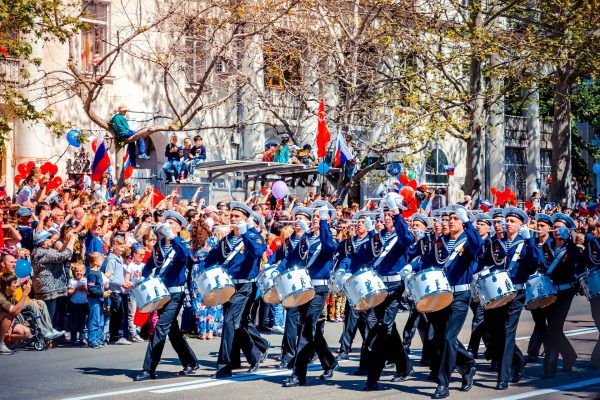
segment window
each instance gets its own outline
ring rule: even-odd
[[[426,163],[426,182],[429,184],[448,184],[448,176],[445,168],[448,163],[447,157],[441,149],[437,148],[432,150],[431,154]]]
[[[108,21],[109,7],[107,3],[98,2],[94,0],[84,1],[83,2],[83,12],[84,16],[81,20],[86,23],[82,31],[81,52],[82,62],[84,70],[90,72],[97,71],[102,72],[105,67],[97,63],[107,54],[108,31]]]
[[[187,81],[193,84],[197,84],[203,80],[206,70],[206,57],[205,44],[204,40],[198,37],[185,37],[185,68]]]
[[[524,200],[527,196],[526,188],[527,174],[527,164],[526,149],[524,148],[508,147],[505,150],[505,158],[506,176],[505,185],[512,191],[516,193],[518,200]]]
[[[300,67],[300,50],[294,48],[285,50],[272,47],[265,47],[264,52],[265,78],[265,84],[268,88],[275,89],[282,89],[287,85],[297,85],[301,82]]]
[[[543,196],[549,194],[550,185],[547,183],[548,179],[551,175],[552,151],[550,150],[545,150],[541,149],[540,152],[540,180],[539,184],[540,194]]]

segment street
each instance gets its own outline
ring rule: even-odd
[[[416,373],[407,381],[400,383],[390,383],[394,369],[385,370],[380,385],[384,390],[373,392],[361,392],[365,378],[351,375],[358,365],[357,359],[360,343],[360,336],[355,340],[353,358],[342,363],[331,381],[320,381],[321,368],[319,364],[310,366],[308,386],[282,389],[281,382],[291,371],[281,371],[274,368],[277,363],[273,358],[278,355],[281,335],[265,335],[271,343],[270,357],[256,374],[246,374],[244,369],[238,371],[230,380],[214,380],[209,377],[213,372],[220,338],[205,342],[194,338],[188,339],[202,365],[196,376],[179,378],[175,373],[181,369],[178,360],[169,344],[165,348],[156,380],[138,383],[131,379],[141,368],[147,343],[133,344],[129,346],[108,346],[102,349],[76,348],[66,347],[47,350],[42,352],[21,350],[14,355],[0,358],[2,369],[2,387],[0,399],[26,398],[31,399],[116,399],[125,396],[129,399],[187,399],[208,398],[279,399],[377,399],[401,397],[405,399],[428,399],[435,389],[435,383],[425,381],[428,369],[415,363]],[[474,387],[467,393],[460,392],[460,375],[454,374],[449,398],[472,399],[562,399],[567,398],[600,399],[600,371],[589,370],[589,358],[598,336],[590,311],[588,302],[584,297],[576,296],[565,325],[565,330],[579,357],[572,373],[559,372],[555,380],[540,380],[541,364],[527,365],[522,383],[510,386],[508,391],[495,391],[496,373],[489,372],[489,362],[480,358]],[[530,312],[523,311],[518,329],[517,344],[525,353],[533,325]],[[331,349],[336,350],[343,323],[328,323],[325,328],[327,340]],[[465,344],[469,339],[471,313],[459,337]],[[420,342],[417,334],[413,343],[411,358],[418,362]],[[397,318],[400,329],[404,327],[407,313],[403,311]]]

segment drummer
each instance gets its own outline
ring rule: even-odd
[[[299,312],[298,307],[291,307],[286,309],[284,328],[284,332],[282,340],[280,362],[276,367],[278,369],[285,369],[292,368],[290,361],[295,357],[297,348],[298,337]],[[308,208],[300,206],[295,206],[292,212],[296,221],[294,225],[294,233],[284,240],[283,244],[276,252],[274,262],[279,263],[291,253],[303,237],[305,233],[309,231],[308,223],[311,219],[312,213]]]
[[[373,309],[378,324],[369,333],[366,349],[370,350],[368,378],[363,390],[369,391],[378,390],[378,382],[387,360],[395,363],[396,375],[391,382],[402,382],[414,371],[397,329],[395,320],[405,287],[400,271],[408,263],[409,249],[413,243],[414,238],[400,212],[397,201],[402,202],[402,197],[395,198],[389,193],[383,200],[383,209],[387,211],[384,217],[384,230],[380,232],[383,242],[383,249],[373,263],[373,267],[381,276],[387,287],[388,295],[383,302]]]
[[[192,375],[199,367],[198,360],[180,331],[177,317],[184,303],[186,282],[188,274],[188,260],[191,254],[189,243],[185,243],[178,234],[187,223],[184,217],[172,210],[167,210],[162,214],[165,222],[155,225],[154,232],[159,239],[152,252],[153,257],[149,259],[142,272],[143,277],[148,277],[152,274],[160,277],[170,294],[171,300],[162,308],[157,311],[159,317],[154,335],[148,344],[142,372],[133,379],[136,381],[143,381],[156,378],[155,371],[160,361],[167,335],[184,369],[178,375]]]
[[[442,244],[439,237],[435,242],[433,250],[437,267],[445,269],[448,280],[454,295],[453,302],[446,308],[436,312],[428,313],[434,328],[434,338],[437,354],[432,361],[432,377],[437,381],[438,385],[432,397],[436,399],[448,397],[450,377],[455,367],[462,376],[461,391],[467,391],[471,389],[476,371],[476,362],[457,338],[461,330],[468,312],[471,295],[470,285],[476,265],[477,259],[482,251],[483,241],[471,222],[469,213],[462,205],[451,205],[445,213],[449,219],[449,234],[446,245]],[[408,266],[403,269],[404,274],[410,273],[412,266]],[[429,267],[423,264],[423,268]]]
[[[545,351],[543,379],[552,378],[556,376],[559,352],[563,358],[563,371],[568,372],[572,371],[573,365],[577,358],[576,353],[563,331],[565,320],[570,308],[573,298],[577,292],[577,284],[575,272],[576,264],[582,261],[577,248],[571,236],[571,230],[575,230],[576,226],[573,220],[567,215],[560,213],[556,213],[552,216],[553,222],[555,246],[553,250],[553,260],[551,265],[545,265],[545,273],[550,277],[557,292],[557,301],[545,308],[549,334],[548,339],[548,347]]]
[[[586,250],[584,254],[586,260],[585,265],[588,271],[595,273],[600,270],[600,242],[597,237],[590,233],[585,234],[585,242]],[[600,332],[600,297],[595,297],[590,300],[591,313],[597,328]],[[591,354],[591,368],[595,370],[600,369],[600,336]]]
[[[336,211],[332,205],[324,201],[316,201],[309,208],[315,210],[312,220],[312,230],[306,232],[298,244],[279,265],[278,270],[300,266],[307,269],[316,295],[308,302],[298,307],[300,318],[300,328],[301,332],[296,355],[291,362],[293,366],[293,374],[283,382],[283,387],[306,386],[307,367],[314,351],[318,356],[324,372],[319,378],[323,380],[330,380],[339,365],[330,351],[321,329],[317,329],[317,324],[324,307],[328,292],[328,280],[333,264],[333,257],[337,249],[338,244],[332,234],[329,224],[336,216]],[[301,219],[298,224],[305,228],[305,222]]]
[[[496,390],[507,390],[509,378],[512,383],[519,383],[526,360],[515,342],[518,322],[525,302],[525,292],[524,287],[530,275],[536,271],[541,261],[541,253],[534,240],[527,225],[529,220],[527,214],[521,209],[514,207],[503,208],[503,217],[506,223],[506,234],[502,242],[506,253],[505,262],[500,265],[493,264],[480,273],[480,276],[495,270],[506,270],[517,293],[515,298],[509,304],[490,310],[486,310],[486,320],[490,323],[492,348],[497,352],[493,357],[499,361],[499,367]]]
[[[541,347],[543,343],[545,350],[548,346],[548,329],[546,321],[546,313],[544,309],[540,308],[530,309],[535,325],[528,344],[526,363],[537,363]],[[554,238],[549,234],[553,226],[552,216],[545,214],[539,213],[535,215],[537,234],[536,244],[540,249],[542,257],[541,261],[548,265],[552,263],[553,258]]]
[[[356,235],[341,242],[337,250],[336,258],[339,262],[349,273],[353,274],[363,267],[371,265],[377,256],[378,257],[382,250],[382,243],[380,235],[375,232],[374,223],[370,216],[376,213],[361,210],[355,213],[352,219],[353,224],[355,224],[355,231]],[[360,324],[364,324],[364,338],[368,337],[369,331],[376,323],[376,319],[373,313],[368,311],[360,312],[349,306],[348,299],[346,306],[347,312],[344,325],[344,330],[340,339],[341,347],[338,359],[343,357],[346,358],[350,348],[351,339],[356,331],[356,326]],[[366,358],[366,352],[363,348],[361,351],[361,356],[358,370],[354,371],[354,375],[361,376],[366,376],[368,372],[368,362]],[[363,340],[363,347],[365,346],[367,340]]]
[[[492,218],[493,236],[498,239],[504,238],[505,234],[505,230],[506,226],[503,215],[503,208],[494,208],[489,212],[491,218]]]
[[[229,301],[223,305],[223,327],[217,363],[217,372],[211,377],[219,379],[232,377],[234,340],[239,340],[239,345],[250,365],[248,372],[252,373],[257,371],[260,365],[267,357],[267,350],[261,352],[254,342],[252,335],[261,335],[257,332],[250,332],[254,327],[249,325],[250,306],[256,295],[257,288],[255,284],[262,255],[266,249],[265,241],[257,231],[255,220],[260,223],[262,219],[245,204],[237,201],[233,201],[229,203],[231,223],[235,225],[232,231],[220,241],[219,245],[211,250],[205,260],[205,266],[212,266],[218,264],[224,264],[235,285],[236,291]]]

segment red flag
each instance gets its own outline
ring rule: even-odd
[[[321,158],[327,156],[327,148],[330,141],[330,133],[327,127],[325,119],[325,106],[324,99],[323,97],[319,105],[318,118],[318,122],[317,145],[317,157]]]
[[[156,207],[165,197],[158,189],[154,188],[153,191],[153,198],[152,203],[153,207]]]

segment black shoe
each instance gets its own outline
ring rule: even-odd
[[[301,381],[297,376],[293,375],[283,381],[282,386],[285,387],[290,387],[303,386],[307,385],[305,381]]]
[[[476,373],[476,367],[471,367],[470,371],[466,374],[462,376],[462,387],[461,385],[460,391],[464,392],[468,391],[472,388],[473,384],[473,379]]]
[[[356,370],[353,373],[354,376],[366,376],[368,375],[368,371],[364,369],[360,368]]]
[[[290,369],[289,366],[289,362],[283,361],[282,361],[274,368],[282,370],[286,369]]]
[[[230,372],[217,371],[216,373],[211,375],[210,378],[215,379],[225,379],[230,378],[232,377],[232,373]]]
[[[500,381],[502,382],[497,382],[497,384],[495,388],[497,390],[507,390],[508,388],[508,383],[505,381]]]
[[[391,362],[387,362],[384,367],[385,368],[395,368],[395,363]]]
[[[333,366],[332,368],[325,370],[319,378],[319,379],[324,380],[328,380],[332,379],[335,371],[339,368],[339,364],[336,362]]]
[[[185,366],[183,370],[178,372],[178,375],[181,376],[186,376],[193,375],[195,371],[197,371],[200,367],[200,365],[196,363],[192,365]]]
[[[407,373],[402,375],[398,375],[394,376],[391,380],[393,382],[401,382],[405,380],[411,375],[414,373],[414,369],[412,367]]]
[[[337,353],[336,360],[347,360],[349,359],[349,355],[348,354],[344,352]]]
[[[535,364],[539,362],[539,357],[534,355],[527,355],[526,358],[526,363],[529,364]]]
[[[362,391],[376,391],[380,390],[380,388],[378,384],[376,383],[367,383],[363,386]]]
[[[156,379],[156,375],[154,373],[147,371],[143,370],[140,374],[135,376],[134,379],[134,381],[144,381]]]
[[[448,387],[443,385],[439,385],[436,389],[434,393],[431,397],[433,399],[440,399],[445,398],[449,396],[449,391]]]

